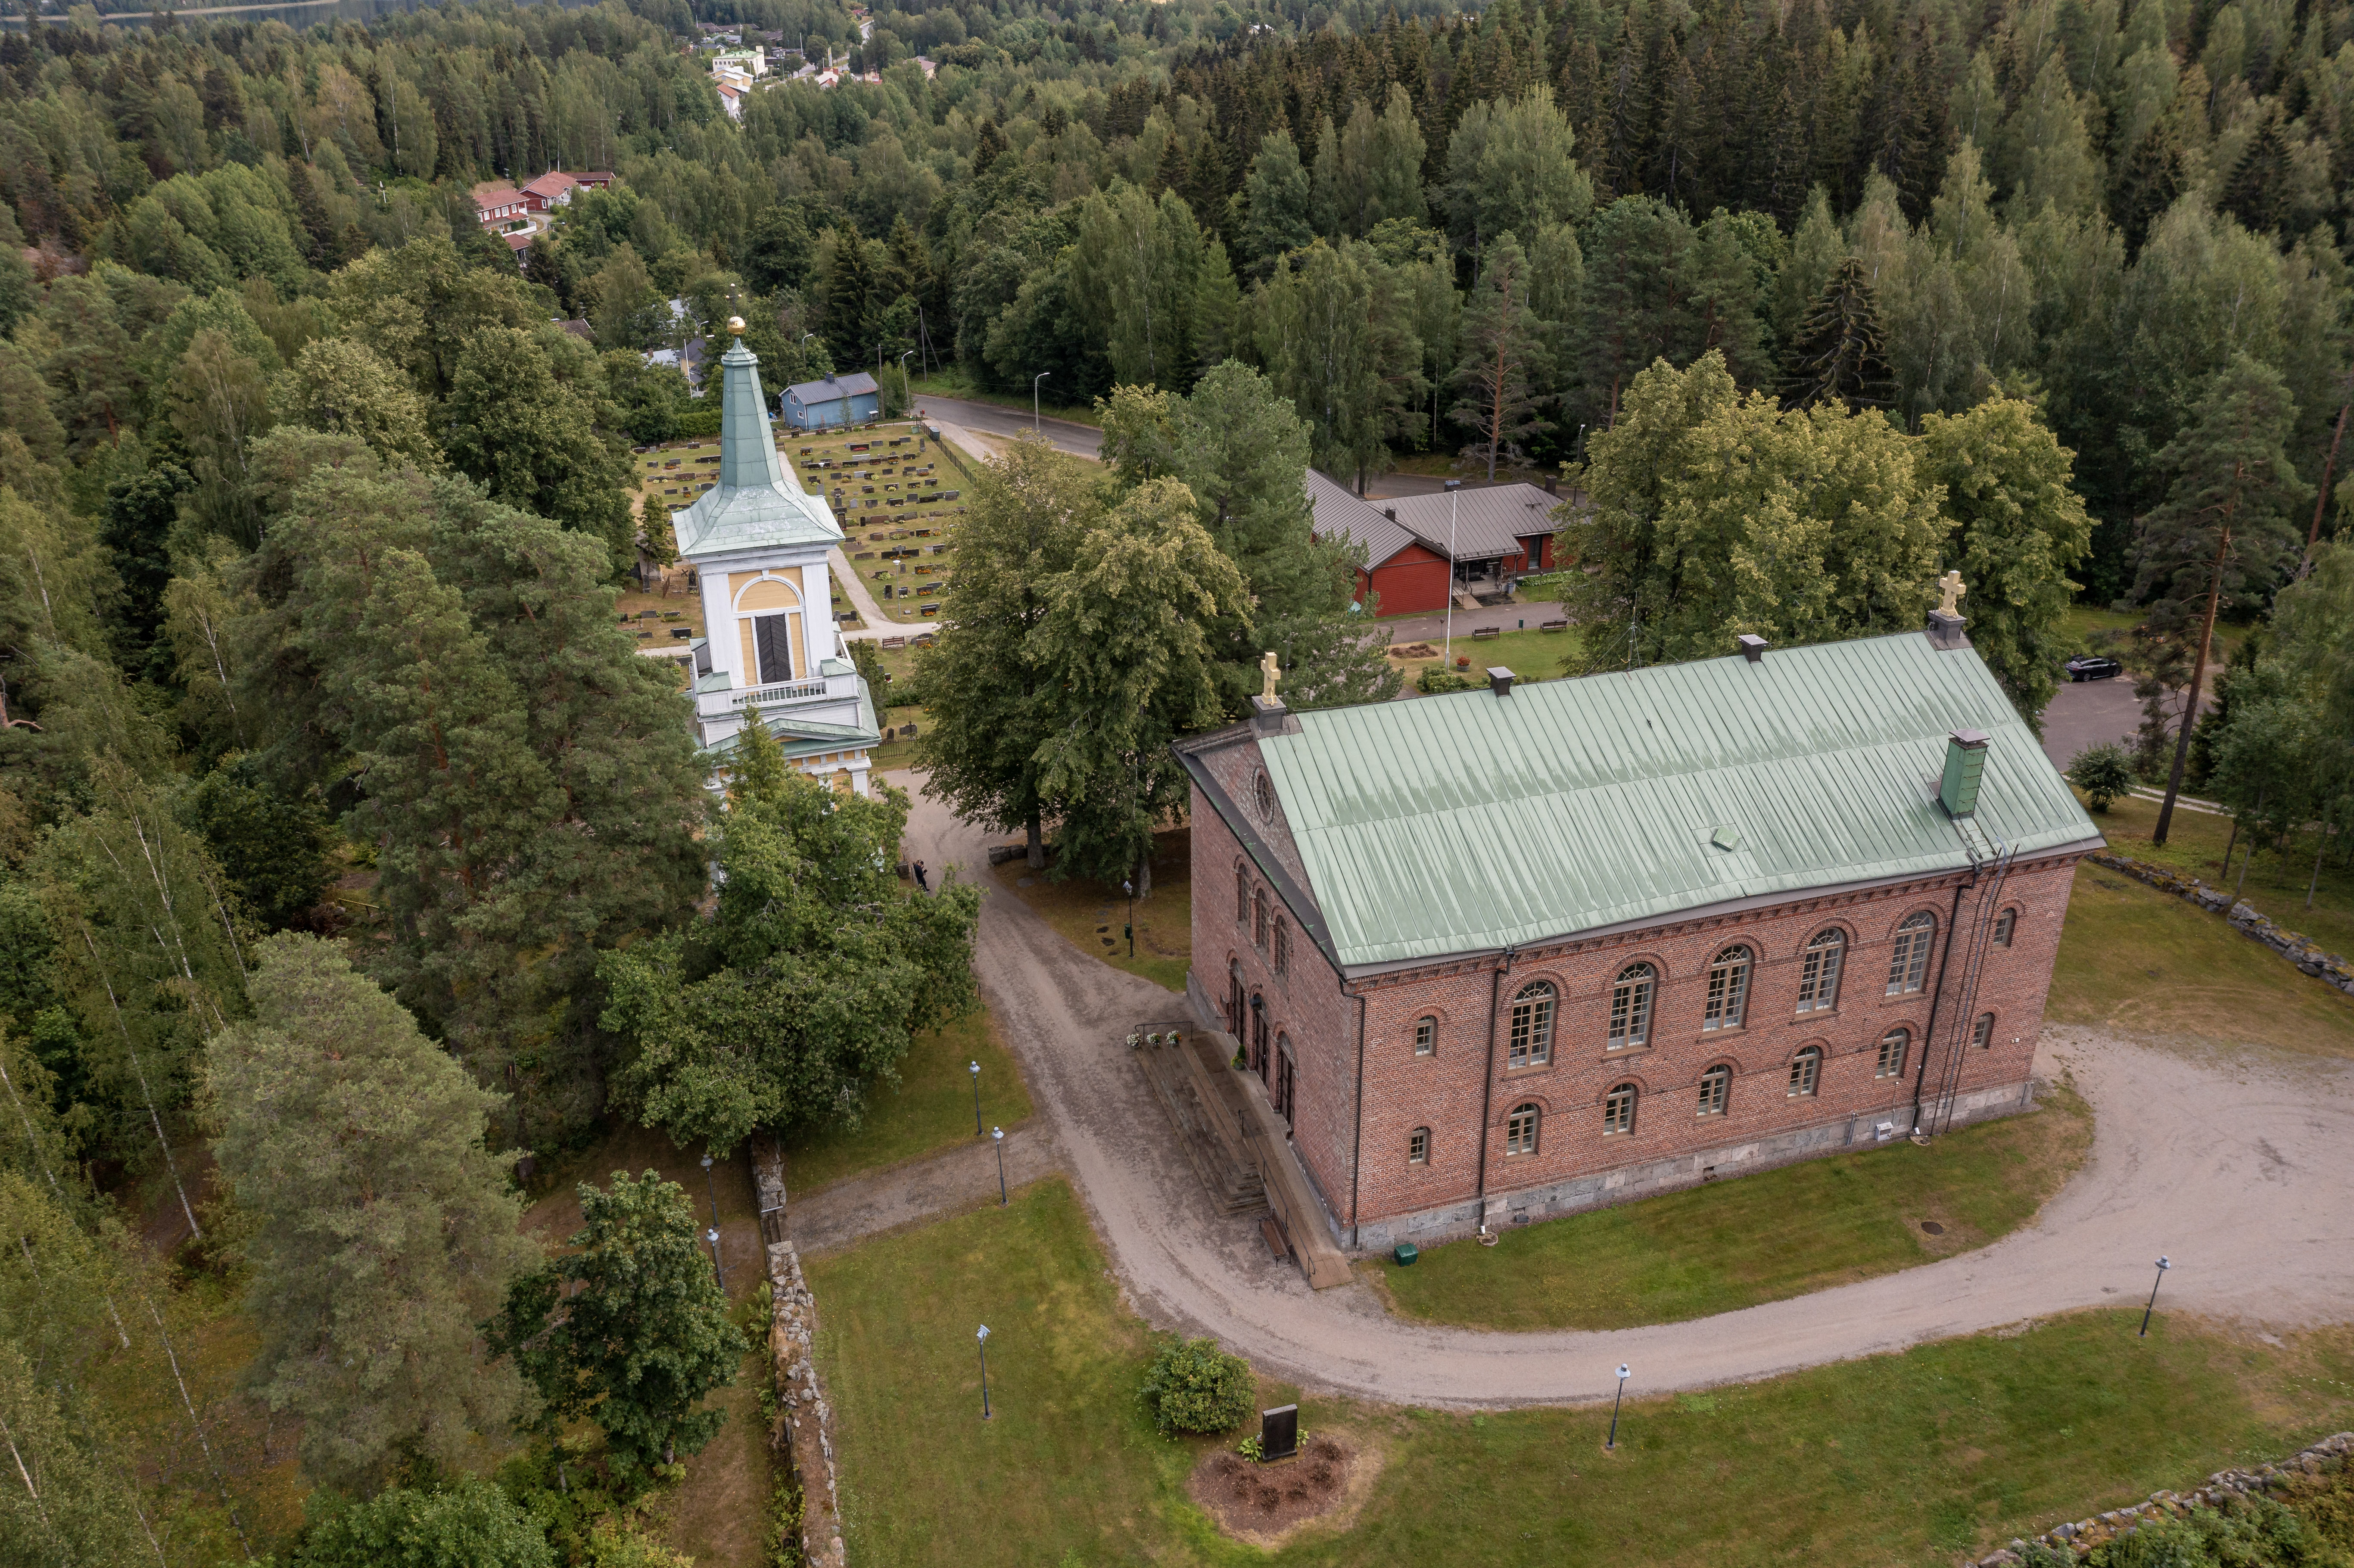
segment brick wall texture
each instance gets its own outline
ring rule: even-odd
[[[1892,1122],[1897,1136],[1912,1131],[1916,1098],[1959,1119],[2023,1106],[2076,854],[2019,862],[2000,882],[1954,873],[1856,891],[1790,897],[1762,907],[1655,923],[1638,930],[1426,965],[1349,982],[1299,931],[1299,916],[1198,787],[1193,798],[1193,949],[1197,988],[1237,1038],[1288,1045],[1293,1061],[1290,1118],[1296,1146],[1344,1245],[1379,1247],[1411,1232],[1458,1231],[1537,1205],[1544,1213],[1606,1200],[1615,1189],[1699,1181],[1717,1163],[1734,1170],[1834,1150]],[[1613,1049],[1607,1040],[1613,991],[1623,970],[1640,962],[1655,974],[1649,1044]],[[1553,1039],[1544,1061],[1512,1066],[1508,1044],[1514,999],[1533,984],[1553,989]],[[1710,969],[1732,948],[1750,954],[1746,1004],[1738,1025],[1705,1026]],[[1797,1012],[1806,948],[1832,929],[1845,939],[1835,1004]],[[1243,736],[1200,758],[1239,810],[1250,810],[1257,747]],[[1889,982],[1899,925],[1924,913],[1935,922],[1918,990]],[[1278,812],[1274,823],[1250,819],[1298,889],[1307,883]],[[1507,1151],[1508,1122],[1524,1106],[1538,1112],[1534,1151]],[[1624,1085],[1637,1094],[1631,1130],[1606,1128],[1605,1101]],[[1720,1065],[1731,1072],[1723,1110],[1702,1113],[1702,1076]],[[1808,1049],[1822,1054],[1811,1094],[1792,1093],[1792,1063]],[[1883,1070],[1882,1042],[1899,1029],[1907,1033],[1902,1072]],[[1974,1003],[1962,1001],[1974,935],[1983,957]],[[1276,918],[1288,922],[1288,973],[1275,972]],[[1251,901],[1265,897],[1269,937],[1258,941]],[[1995,941],[1994,916],[2012,911],[2007,946]],[[1416,1054],[1417,1022],[1432,1022],[1432,1050]],[[1416,1129],[1427,1129],[1424,1160],[1410,1158]]]

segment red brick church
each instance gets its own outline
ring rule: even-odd
[[[1251,722],[1179,744],[1193,782],[1193,1009],[1241,1040],[1342,1245],[1367,1250],[1512,1224],[2022,1108],[2075,863],[2102,839],[1948,612],[1936,611],[1927,631],[1782,650],[1754,640],[1723,659],[1529,685],[1499,669],[1484,691],[1296,715],[1263,696]]]

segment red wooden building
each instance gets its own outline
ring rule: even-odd
[[[1367,548],[1367,566],[1358,573],[1357,599],[1377,594],[1381,616],[1434,612],[1446,608],[1449,577],[1467,591],[1500,591],[1510,577],[1553,569],[1555,496],[1524,482],[1371,502],[1312,469],[1306,477],[1318,536],[1346,536]]]

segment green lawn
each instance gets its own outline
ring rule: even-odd
[[[2228,1044],[2254,1044],[2354,1057],[2354,1000],[2298,971],[2276,954],[2230,927],[2222,918],[2105,868],[2085,862],[2077,872],[2046,1013],[2051,1022],[2101,1025],[2144,1034]]]
[[[2229,817],[2178,808],[2169,825],[2168,842],[2162,848],[2150,843],[2159,803],[2127,796],[2094,819],[2118,853],[2175,868],[2228,890],[2240,885],[2243,861],[2248,870],[2242,894],[2251,905],[2285,927],[2305,933],[2327,949],[2354,954],[2354,870],[2326,863],[2320,869],[2312,908],[2306,907],[2307,888],[2323,840],[2318,832],[2292,832],[2282,845],[2259,845],[2250,856],[2251,835],[2238,835],[2228,876],[2221,862],[2233,828]],[[2349,841],[2332,834],[2324,859],[2334,862],[2344,854]]]
[[[901,1065],[898,1088],[879,1083],[871,1089],[862,1126],[855,1130],[832,1129],[806,1135],[786,1150],[789,1191],[797,1198],[835,1181],[924,1155],[974,1137],[973,1080],[969,1063],[981,1063],[981,1116],[987,1124],[1009,1128],[1027,1118],[1034,1108],[1016,1064],[985,1010],[978,1010],[944,1028],[919,1035]]]
[[[1576,645],[1568,632],[1545,632],[1536,630],[1543,620],[1558,617],[1558,607],[1548,603],[1510,607],[1514,619],[1527,621],[1526,630],[1508,630],[1493,640],[1476,641],[1469,636],[1467,613],[1452,643],[1455,655],[1470,659],[1470,667],[1458,673],[1484,684],[1486,669],[1499,665],[1512,669],[1520,681],[1530,682],[1560,677],[1564,661]],[[1420,668],[1441,662],[1438,658],[1401,659],[1393,654],[1390,662],[1399,669],[1410,688]],[[1439,636],[1421,640],[1436,651],[1446,645]],[[1416,642],[1393,641],[1391,647],[1416,646]]]
[[[1460,1241],[1426,1252],[1414,1266],[1370,1263],[1400,1313],[1418,1319],[1498,1330],[1606,1329],[1698,1318],[1808,1293],[1980,1246],[2028,1222],[2081,1161],[2091,1138],[2091,1115],[2080,1097],[2064,1088],[2054,1091],[2037,1112],[1964,1128],[1920,1148],[1903,1140],[1506,1232],[1493,1248]],[[1933,1238],[1919,1229],[1924,1219],[1941,1224],[1944,1234]]]
[[[1614,1456],[1603,1453],[1607,1406],[1464,1415],[1304,1400],[1307,1426],[1345,1430],[1387,1454],[1383,1476],[1353,1528],[1271,1554],[1284,1563],[1366,1566],[1461,1560],[1483,1564],[1850,1563],[1946,1564],[2017,1535],[2199,1480],[2217,1467],[2280,1456],[2354,1419],[2354,1332],[2338,1330],[2266,1348],[2159,1317],[2147,1340],[2135,1337],[2138,1308],[2072,1315],[2012,1337],[1979,1336],[1701,1394],[1650,1398],[1634,1383]],[[837,1412],[842,1493],[853,1562],[958,1564],[1247,1564],[1271,1555],[1223,1541],[1184,1495],[1183,1478],[1209,1444],[1154,1436],[1134,1398],[1150,1339],[1121,1301],[1078,1202],[1059,1178],[1020,1192],[1015,1202],[877,1239],[809,1264],[822,1321],[817,1354]],[[992,1421],[981,1422],[974,1330],[988,1323]]]

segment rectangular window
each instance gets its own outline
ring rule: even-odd
[[[1410,1134],[1408,1156],[1409,1163],[1421,1164],[1427,1163],[1430,1134],[1428,1128],[1417,1128]]]
[[[1698,1104],[1698,1115],[1704,1118],[1724,1115],[1726,1107],[1731,1073],[1729,1067],[1718,1066],[1705,1073],[1701,1079]]]
[[[2011,946],[2016,925],[2018,912],[2014,909],[2006,909],[1999,916],[1994,926],[1992,935],[1992,945],[1999,948],[2007,948]]]
[[[1415,1027],[1414,1054],[1417,1056],[1429,1056],[1435,1053],[1436,1020],[1426,1016],[1417,1021]]]
[[[1632,1085],[1621,1086],[1610,1092],[1605,1102],[1605,1135],[1608,1136],[1632,1132],[1637,1092]]]
[[[1267,913],[1264,893],[1255,893],[1253,896],[1253,945],[1264,950],[1267,942]]]
[[[1516,1068],[1543,1065],[1549,1061],[1551,1027],[1553,1001],[1550,992],[1540,997],[1516,1000],[1511,1011],[1508,1049],[1509,1066]]]
[[[1273,964],[1274,971],[1278,977],[1288,977],[1290,948],[1288,922],[1279,917],[1276,920],[1274,930]]]
[[[1972,1044],[1975,1048],[1984,1049],[1990,1046],[1995,1022],[1993,1013],[1984,1013],[1978,1018],[1973,1030]]]
[[[1822,1053],[1811,1048],[1800,1053],[1792,1062],[1789,1075],[1788,1096],[1795,1097],[1812,1097],[1817,1091]]]
[[[1613,991],[1607,1046],[1612,1049],[1638,1046],[1647,1043],[1653,974],[1648,966],[1637,966],[1622,974]]]
[[[1721,956],[1710,968],[1702,1030],[1739,1027],[1743,1020],[1750,963],[1747,949],[1736,949]]]
[[[1508,1157],[1533,1153],[1537,1150],[1539,1112],[1534,1105],[1526,1105],[1515,1108],[1508,1118],[1506,1153]]]
[[[1904,1070],[1909,1046],[1909,1032],[1900,1029],[1888,1033],[1879,1044],[1875,1077],[1901,1076]]]
[[[1235,920],[1239,923],[1246,923],[1249,916],[1249,886],[1247,874],[1238,866],[1235,878],[1236,909]]]
[[[788,682],[793,679],[790,630],[790,616],[783,614],[759,616],[753,620],[754,641],[759,683],[764,684]]]

